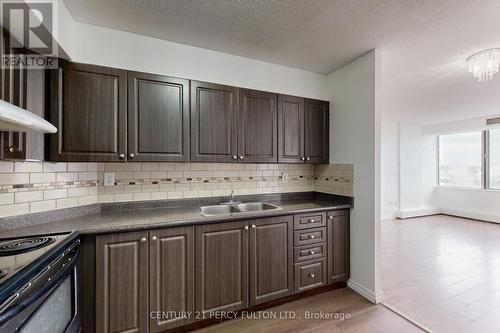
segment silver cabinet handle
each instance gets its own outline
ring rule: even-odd
[[[125,158],[125,154],[120,154],[119,157],[120,159],[124,159]]]
[[[307,222],[312,223],[316,222],[315,221],[314,219],[311,219]]]
[[[315,276],[315,274],[311,273],[310,272],[309,277],[314,278]]]
[[[9,146],[8,148],[8,152],[13,153],[15,150],[13,146]]]
[[[134,158],[135,156],[135,154],[134,153],[130,153],[129,156],[130,158]]]
[[[152,238],[152,241],[156,241],[157,239],[157,237],[156,236],[152,236],[151,240]]]
[[[234,155],[231,157],[235,160],[236,160],[239,158],[235,155]]]
[[[146,242],[147,240],[147,238],[146,237],[142,237],[140,240],[140,242]]]
[[[332,220],[335,218],[332,216],[328,216],[329,219]]]
[[[314,235],[310,235],[309,237],[310,239],[314,239],[316,237]]]
[[[307,157],[306,160],[309,161],[310,161],[310,157]]]
[[[252,225],[252,227],[251,225],[252,229],[256,229],[256,225]]]
[[[314,251],[310,251],[309,253],[310,255],[314,255],[316,253]]]
[[[245,226],[244,228],[245,230],[249,230],[249,226]]]
[[[302,157],[301,160],[304,161],[305,161],[305,157]]]
[[[239,157],[240,160],[243,160],[244,158],[243,154],[242,156],[241,154]]]

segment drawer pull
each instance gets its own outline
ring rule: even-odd
[[[308,223],[313,223],[316,221],[314,219],[310,219],[309,221],[308,219]]]
[[[311,255],[314,255],[316,253],[313,251],[309,251],[310,256]]]
[[[310,235],[309,237],[310,239],[314,239],[316,237],[314,235]]]
[[[314,278],[315,276],[315,274],[311,273],[310,272],[309,277]]]

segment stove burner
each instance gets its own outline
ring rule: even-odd
[[[4,256],[15,255],[28,252],[33,250],[38,249],[53,243],[56,239],[49,237],[34,237],[32,238],[27,238],[14,240],[0,243],[0,256]]]
[[[4,278],[8,273],[8,270],[6,269],[0,269],[0,279]]]

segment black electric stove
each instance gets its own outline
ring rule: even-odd
[[[80,320],[77,303],[79,285],[78,281],[79,259],[79,241],[77,232],[51,235],[27,237],[16,239],[0,239],[0,332],[37,332],[37,328],[41,325],[52,325],[50,332],[78,332]],[[59,309],[53,320],[47,320],[49,309]]]

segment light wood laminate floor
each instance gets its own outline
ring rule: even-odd
[[[442,215],[401,220],[382,221],[381,240],[382,285],[385,297],[383,302],[435,332],[500,332],[500,224],[489,223]]]
[[[340,320],[311,319],[291,320],[269,319],[241,319],[229,321],[202,329],[195,332],[240,333],[267,332],[271,333],[300,332],[344,332],[373,333],[377,332],[390,333],[422,332],[421,330],[393,312],[381,305],[374,305],[348,288],[332,291],[302,299],[266,310],[278,313],[285,311],[293,311],[298,316],[303,316],[306,311],[318,313],[321,311],[330,313],[334,312],[341,313],[350,313],[350,319]]]

